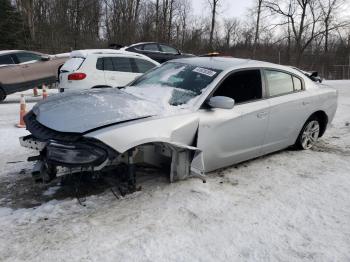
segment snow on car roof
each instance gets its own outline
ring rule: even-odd
[[[158,42],[140,42],[132,44],[128,46],[125,47],[131,47],[139,45],[148,44],[158,44]]]
[[[122,50],[108,49],[87,49],[83,50],[76,50],[71,52],[70,57],[80,57],[85,58],[89,55],[94,54],[109,54],[122,55],[126,55],[136,57],[140,57],[145,58],[146,56],[136,53]]]
[[[255,67],[260,68],[262,67],[279,69],[296,72],[300,75],[301,73],[289,67],[281,65],[271,63],[267,62],[248,59],[235,58],[229,57],[191,57],[189,58],[182,58],[169,61],[172,62],[177,62],[195,65],[197,66],[216,69],[223,70],[227,70],[237,68],[251,68]]]

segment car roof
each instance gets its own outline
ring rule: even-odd
[[[20,52],[24,50],[0,50],[0,55],[7,54],[15,53],[16,52]]]
[[[160,42],[140,42],[138,43],[132,44],[128,46],[122,47],[125,48],[133,47],[135,46],[149,44],[154,44],[165,45],[171,47],[172,47],[171,45]]]
[[[108,49],[86,49],[84,50],[75,50],[71,52],[70,57],[80,57],[85,58],[89,55],[99,55],[103,54],[116,55],[126,55],[136,57],[145,57],[144,55],[132,52],[122,50]]]
[[[159,63],[152,59],[144,55],[136,53],[123,50],[107,49],[87,49],[83,50],[76,50],[71,52],[70,54],[70,58],[85,58],[88,56],[99,56],[103,55],[118,56],[122,56],[136,58],[141,58],[152,62],[155,64],[159,65]]]
[[[157,42],[139,42],[137,43],[132,44],[130,45],[125,47],[131,47],[139,45],[150,44],[160,44]]]
[[[85,58],[89,55],[94,54],[117,54],[121,52],[120,50],[110,49],[84,49],[80,50],[75,50],[70,53],[70,57],[80,57]]]
[[[27,52],[39,54],[43,54],[41,53],[36,51],[22,50],[0,50],[0,55],[11,54],[21,52]]]
[[[263,67],[272,68],[296,72],[301,73],[296,70],[286,66],[275,64],[268,62],[247,59],[228,57],[193,57],[189,58],[182,58],[169,61],[169,63],[173,62],[177,62],[195,65],[197,66],[215,69],[221,70],[225,71],[226,70],[241,68],[256,68]]]

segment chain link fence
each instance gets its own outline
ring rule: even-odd
[[[331,65],[328,71],[321,74],[327,79],[350,79],[350,66],[348,65]]]
[[[312,72],[317,71],[320,76],[325,79],[333,80],[342,79],[350,79],[350,50],[347,50],[341,53],[335,53],[335,52],[324,54],[325,53],[309,52],[305,52],[299,62],[298,64],[297,59],[297,54],[289,53],[284,49],[278,50],[268,49],[264,48],[257,51],[254,59],[258,60],[271,62],[273,63],[297,67],[303,70],[308,72]],[[252,59],[252,55],[250,51],[246,49],[236,49],[226,54],[236,57],[247,58]]]

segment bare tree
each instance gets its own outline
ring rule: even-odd
[[[327,53],[329,48],[329,42],[330,32],[331,32],[333,28],[342,27],[348,24],[344,21],[337,21],[336,16],[336,14],[340,8],[344,5],[345,1],[343,0],[319,0],[320,7],[322,12],[322,20],[324,28],[324,52]]]
[[[35,4],[34,0],[16,0],[16,4],[20,12],[22,12],[23,15],[28,26],[28,27],[30,34],[30,38],[33,40],[35,40],[36,34],[35,22],[34,5]]]
[[[168,35],[167,40],[169,44],[171,40],[172,24],[173,20],[174,4],[174,0],[170,0],[169,5],[169,12],[168,29]]]
[[[215,28],[216,16],[217,12],[218,2],[221,0],[208,0],[211,8],[211,26],[210,30],[209,45],[210,48],[213,49],[213,39]]]
[[[230,18],[232,19],[224,19],[224,35],[225,45],[228,50],[230,47],[233,36],[234,35],[238,32],[237,31],[239,23],[238,19],[234,18]]]
[[[255,27],[255,35],[254,40],[253,53],[253,57],[255,57],[256,50],[259,39],[260,20],[261,16],[262,6],[263,0],[257,0],[257,6],[256,15],[257,15]]]
[[[306,48],[310,45],[314,38],[320,34],[320,32],[316,32],[317,28],[317,24],[320,20],[320,17],[317,13],[317,6],[315,0],[296,0],[296,2],[293,0],[274,0],[272,1],[266,1],[265,6],[267,8],[274,14],[278,14],[287,19],[290,26],[292,31],[295,42],[295,48],[297,55],[297,64],[299,64],[302,55]],[[279,25],[285,25],[287,22],[283,22]]]

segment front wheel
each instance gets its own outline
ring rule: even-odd
[[[312,117],[306,122],[301,131],[295,144],[297,148],[305,150],[310,149],[312,148],[317,141],[318,138],[320,133],[320,125],[319,121],[317,117]]]

